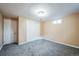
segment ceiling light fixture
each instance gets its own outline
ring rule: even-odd
[[[38,15],[40,17],[45,17],[47,15],[47,11],[43,9],[38,9],[35,11],[36,15]]]

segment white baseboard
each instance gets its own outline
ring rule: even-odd
[[[79,46],[77,46],[73,45],[60,42],[52,40],[53,39],[48,39],[46,40],[52,41],[56,43],[62,44],[68,46],[79,49]]]
[[[57,43],[68,46],[79,49],[79,46],[68,44],[61,42],[56,41],[45,37],[42,38],[46,38],[44,39]]]
[[[25,42],[22,42],[20,43],[17,44],[20,45],[27,43]]]

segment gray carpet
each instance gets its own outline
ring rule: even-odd
[[[14,44],[10,44],[3,46],[2,50],[0,52],[0,56],[79,56],[79,49],[74,48],[67,46],[56,43],[46,40],[42,39],[44,40],[37,40],[26,44],[20,45]]]

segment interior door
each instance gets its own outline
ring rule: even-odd
[[[15,29],[17,29],[16,25],[17,27],[16,22],[15,20],[8,19],[4,19],[4,44],[8,44],[13,43],[17,41],[17,30]]]
[[[15,19],[11,20],[11,29],[12,35],[11,33],[12,37],[11,35],[13,42],[15,42],[17,43],[18,37],[18,27],[17,20],[13,20]]]

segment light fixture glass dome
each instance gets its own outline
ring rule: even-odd
[[[47,15],[47,11],[43,9],[37,9],[35,12],[35,14],[39,16],[40,17],[45,17]]]

